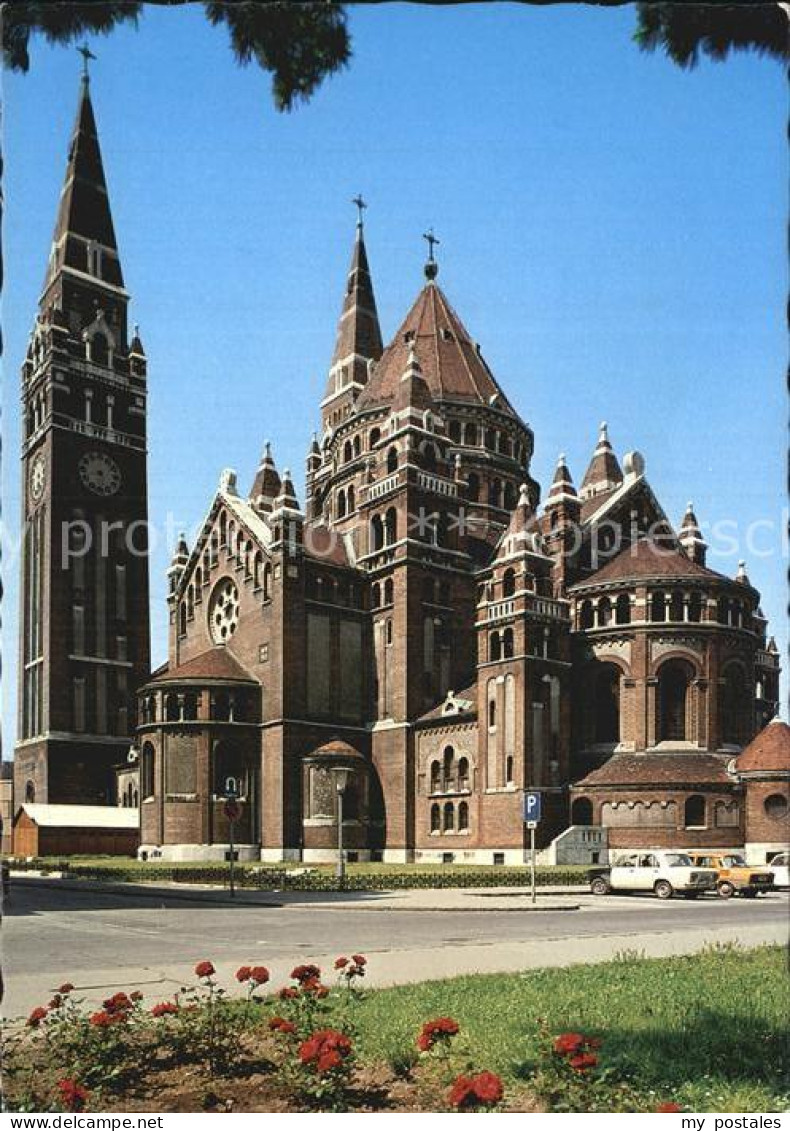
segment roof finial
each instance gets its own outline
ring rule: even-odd
[[[434,254],[434,246],[439,244],[439,240],[434,234],[432,226],[427,233],[422,234],[429,246],[429,257],[424,269],[425,276],[430,281],[436,278],[438,271],[438,265],[436,262]]]
[[[363,215],[363,211],[368,207],[360,192],[351,202],[356,206],[358,211],[357,226],[358,230],[362,231],[364,220]]]
[[[91,51],[86,43],[77,48],[78,53],[82,54],[83,60],[82,81],[87,84],[89,81],[89,60],[94,60],[97,58]]]

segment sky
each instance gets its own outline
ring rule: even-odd
[[[440,283],[536,439],[532,472],[546,490],[561,450],[578,486],[605,418],[617,454],[638,448],[646,458],[648,480],[676,524],[690,499],[711,545],[707,564],[733,576],[742,557],[784,654],[786,644],[785,367],[786,86],[779,63],[746,55],[683,72],[662,55],[645,55],[632,43],[636,9],[499,3],[445,7],[398,4],[351,7],[354,60],[290,115],[275,111],[266,73],[235,65],[224,28],[210,28],[200,6],[147,9],[138,27],[95,39],[91,86],[125,279],[149,361],[149,516],[154,528],[151,580],[153,665],[166,658],[165,574],[178,528],[194,531],[207,511],[223,467],[237,470],[242,491],[250,486],[265,439],[271,439],[279,468],[291,467],[299,489],[329,365],[354,232],[353,195],[365,195],[367,245],[385,341],[393,335],[421,286],[427,226],[439,236]],[[44,274],[78,95],[80,60],[74,50],[34,42],[28,75],[4,74],[5,215],[3,542],[3,728],[6,757],[14,738],[18,596],[19,430],[18,377]]]

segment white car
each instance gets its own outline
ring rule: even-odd
[[[594,895],[603,895],[615,891],[652,891],[660,899],[670,899],[676,892],[689,899],[695,899],[704,891],[715,890],[717,873],[714,869],[694,866],[689,856],[684,853],[670,850],[652,849],[623,853],[616,857],[609,868],[597,870],[591,877],[590,888]]]
[[[774,875],[774,888],[786,888],[790,887],[790,852],[782,852],[773,857],[767,869]]]

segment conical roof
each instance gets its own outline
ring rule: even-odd
[[[603,421],[600,426],[598,441],[591,460],[583,479],[580,493],[582,498],[589,497],[618,486],[623,482],[623,474],[618,461],[608,437],[608,425]]]
[[[263,454],[249,496],[251,503],[269,509],[277,497],[281,487],[281,480],[276,468],[272,455],[270,442],[266,441]]]
[[[546,507],[569,501],[578,504],[578,498],[576,489],[573,483],[572,477],[566,462],[565,454],[560,454],[553,479],[546,502]]]
[[[383,347],[372,280],[366,250],[362,223],[358,223],[341,316],[339,321],[335,346],[331,364],[332,368],[352,356],[377,359],[381,356]]]
[[[83,77],[77,114],[70,145],[65,180],[60,199],[45,287],[49,285],[60,267],[69,266],[112,285],[122,287],[123,281],[96,124],[87,77]],[[99,247],[101,255],[87,254],[91,246]]]
[[[424,378],[434,400],[456,400],[496,406],[512,415],[516,415],[471,337],[439,286],[431,280],[422,290],[389,346],[385,350],[357,403],[357,409],[389,405],[393,402],[401,378],[407,366],[412,343],[416,346]]]

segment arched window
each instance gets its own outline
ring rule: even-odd
[[[431,806],[430,815],[430,826],[432,834],[441,832],[441,812],[439,804],[436,803]]]
[[[503,633],[502,638],[502,650],[503,658],[508,659],[513,658],[514,654],[514,636],[512,628],[506,628]]]
[[[458,763],[458,789],[464,791],[470,789],[469,766],[469,760],[465,757],[461,757]]]
[[[436,450],[433,444],[427,443],[422,449],[422,459],[423,467],[429,471],[435,471],[437,461]]]
[[[489,729],[493,730],[496,726],[496,702],[493,698],[489,700],[488,707],[488,721]]]
[[[371,608],[379,608],[381,601],[381,589],[379,583],[374,583],[371,590]]]
[[[387,605],[392,604],[394,600],[394,586],[392,578],[386,578],[384,584],[384,603]]]
[[[352,484],[348,486],[347,497],[347,510],[350,515],[355,509],[355,492],[354,485]]]
[[[666,620],[666,600],[664,592],[658,591],[651,594],[651,620],[655,622],[661,622]]]
[[[685,741],[687,737],[687,716],[688,692],[693,673],[691,666],[683,660],[670,660],[663,664],[659,671],[658,680],[658,723],[657,732],[659,741]]]
[[[742,745],[748,740],[748,736],[751,711],[750,704],[754,697],[748,695],[745,673],[739,664],[731,663],[724,670],[723,685],[720,698],[722,706],[722,728],[721,741],[727,744]]]
[[[388,474],[394,473],[397,469],[398,464],[397,449],[393,446],[388,450],[387,457],[387,470]]]
[[[381,550],[384,545],[384,528],[382,519],[380,515],[374,515],[371,520],[370,527],[370,549],[372,553]]]
[[[672,592],[670,600],[669,620],[673,621],[683,621],[684,606],[683,593],[678,590]]]
[[[600,666],[595,679],[595,743],[617,743],[620,739],[620,670],[615,664],[605,663]]]
[[[704,796],[700,795],[692,795],[685,801],[684,812],[684,823],[686,828],[701,828],[706,826],[706,802]]]
[[[376,427],[371,430],[368,443],[371,450],[378,444],[381,438],[381,433],[380,428]]]
[[[255,589],[261,588],[263,558],[260,552],[255,553],[253,567],[253,584]]]
[[[502,486],[501,480],[499,478],[495,478],[489,485],[489,502],[491,506],[499,507],[501,502]]]
[[[497,661],[501,659],[501,638],[499,632],[492,632],[489,637],[489,661]]]
[[[452,790],[455,788],[454,761],[454,750],[452,746],[447,746],[443,752],[442,770],[443,776],[443,787],[445,791]]]
[[[387,645],[391,645],[393,642],[393,622],[391,618],[386,621],[386,641]]]
[[[485,431],[485,447],[491,451],[496,451],[496,433],[491,428]]]
[[[702,618],[702,595],[698,592],[692,592],[689,599],[688,610],[688,619],[692,622],[700,622]]]
[[[453,419],[449,424],[449,435],[451,440],[456,443],[460,441],[461,437],[461,429],[459,421]]]
[[[343,518],[346,514],[346,496],[344,491],[340,490],[337,495],[336,504],[336,513],[338,518]]]
[[[514,759],[512,755],[508,755],[506,759],[505,774],[506,784],[511,786],[514,782]]]
[[[361,451],[361,439],[359,435],[355,435],[353,442],[353,451],[355,457],[360,455]]]
[[[397,513],[394,507],[387,508],[384,518],[384,541],[387,546],[394,544],[397,538]]]
[[[350,462],[353,456],[353,451],[351,441],[347,440],[344,445],[343,450],[343,462],[346,463]]]
[[[438,760],[434,760],[431,764],[430,773],[430,793],[436,793],[441,791],[441,782],[442,778],[441,765]]]
[[[444,832],[453,832],[455,821],[454,806],[452,802],[446,802],[444,806],[444,813],[443,828]]]
[[[104,334],[100,333],[93,334],[90,344],[90,360],[95,364],[104,366],[108,365],[109,355],[108,340]]]
[[[264,600],[270,599],[272,595],[272,568],[271,564],[267,562],[263,570],[263,594]]]
[[[469,825],[469,811],[468,804],[465,800],[459,803],[458,814],[458,831],[463,832],[468,831]]]
[[[628,594],[624,593],[618,596],[616,603],[616,624],[626,624],[630,623],[631,613],[630,599]]]
[[[571,825],[590,826],[593,822],[593,808],[591,800],[587,798],[578,798],[573,801],[571,809]]]
[[[179,709],[178,696],[174,693],[169,693],[165,699],[165,717],[166,721],[179,721]]]
[[[220,542],[222,545],[226,545],[227,535],[227,517],[224,511],[220,515]]]
[[[179,635],[184,636],[187,632],[187,617],[188,615],[186,603],[182,603],[179,608]]]
[[[515,592],[515,571],[512,569],[507,569],[503,576],[503,597],[512,597]]]
[[[140,783],[143,799],[153,797],[155,791],[154,782],[154,758],[155,754],[153,745],[149,742],[143,744],[141,754]]]
[[[479,441],[477,425],[471,423],[467,423],[464,428],[464,443],[468,446],[478,446]]]
[[[480,496],[480,477],[474,472],[469,474],[467,481],[468,497],[470,501],[478,501]]]
[[[511,511],[515,508],[517,500],[515,487],[512,482],[505,482],[504,491],[504,508]]]
[[[612,608],[610,599],[605,596],[599,600],[597,612],[598,616],[598,626],[603,627],[607,626],[611,623],[612,617]]]
[[[197,719],[197,705],[198,701],[196,693],[188,693],[184,695],[183,719],[193,721]]]
[[[593,606],[591,600],[586,600],[582,602],[579,613],[579,618],[580,628],[587,629],[593,627]]]
[[[35,803],[36,791],[34,782],[31,780],[27,780],[25,787],[25,803]]]

